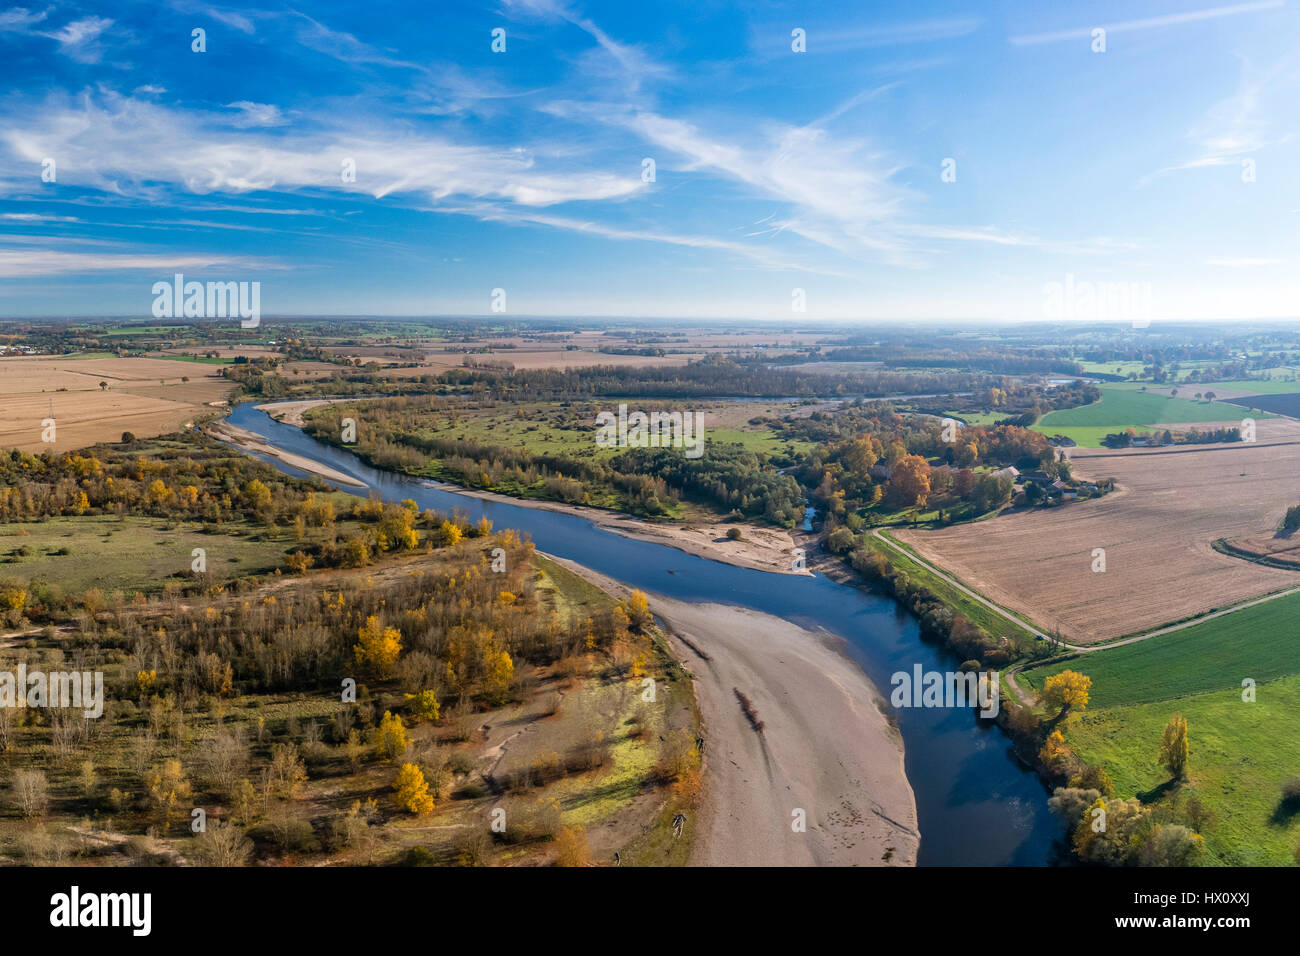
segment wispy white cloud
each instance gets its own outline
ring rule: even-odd
[[[1274,258],[1250,257],[1215,257],[1204,260],[1205,265],[1228,268],[1247,268],[1280,264],[1285,260]]]
[[[1262,70],[1245,58],[1241,63],[1241,77],[1235,92],[1209,109],[1203,119],[1189,131],[1187,137],[1193,144],[1193,155],[1143,176],[1138,182],[1139,188],[1168,173],[1224,166],[1240,166],[1244,159],[1270,146],[1287,141],[1295,135],[1293,116],[1295,103],[1300,96],[1300,53],[1294,50]]]
[[[299,19],[296,35],[299,42],[309,48],[343,62],[355,65],[368,64],[409,69],[425,72],[429,69],[421,64],[395,57],[361,40],[347,32],[334,30],[305,14],[294,11],[294,15]]]
[[[232,120],[232,125],[240,128],[263,127],[274,127],[284,125],[287,121],[278,107],[268,104],[263,104],[247,101],[238,101],[226,104],[227,108],[238,110],[241,114]]]
[[[33,213],[0,213],[0,218],[8,221],[42,223],[63,222],[81,222],[77,217],[57,216]]]
[[[98,41],[101,35],[113,25],[114,20],[93,15],[73,21],[56,31],[42,34],[59,42],[61,52],[75,60],[86,63],[96,63],[102,58],[102,48]]]
[[[25,33],[30,31],[32,27],[46,19],[48,15],[48,11],[33,13],[28,8],[15,7],[4,11],[0,11],[0,32],[16,32]]]
[[[163,272],[178,270],[225,267],[268,269],[275,266],[261,259],[252,260],[241,257],[187,253],[144,254],[140,253],[74,252],[52,249],[0,249],[0,278],[15,278],[96,273],[129,270]]]
[[[59,157],[59,180],[119,194],[165,198],[168,185],[193,193],[311,190],[363,194],[376,197],[416,195],[437,200],[452,197],[502,199],[528,206],[625,197],[643,188],[640,178],[609,173],[568,162],[544,169],[537,152],[521,147],[501,148],[457,143],[447,138],[383,126],[377,121],[351,121],[344,127],[330,117],[318,117],[311,130],[275,136],[255,130],[231,128],[228,116],[188,112],[137,99],[111,94],[96,98],[86,93],[77,104],[51,97],[38,109],[17,107],[0,128],[0,141],[18,161],[37,164],[46,156]],[[343,160],[355,161],[356,182],[342,181]]]
[[[720,251],[754,263],[766,269],[776,271],[795,271],[848,278],[851,274],[821,265],[804,263],[765,246],[737,242],[708,236],[684,234],[653,229],[618,227],[594,221],[528,210],[512,209],[492,204],[474,204],[461,207],[440,207],[439,211],[469,215],[485,221],[540,225],[620,241],[637,241]]]
[[[178,12],[201,15],[208,17],[242,32],[251,35],[255,33],[255,26],[251,19],[243,13],[217,7],[213,5],[192,0],[175,0],[172,5]]]
[[[1090,38],[1093,30],[1099,27],[1112,34],[1163,28],[1231,16],[1275,9],[1285,6],[1286,0],[1259,0],[1248,3],[1218,7],[1148,18],[1101,24],[1092,24],[1086,27],[1066,29],[1057,31],[1013,36],[1008,38],[1010,43],[1018,46],[1035,45]]]

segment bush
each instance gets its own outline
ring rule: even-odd
[[[1287,509],[1283,523],[1283,529],[1287,531],[1294,531],[1300,528],[1300,505],[1295,505]]]
[[[855,541],[853,533],[846,527],[840,527],[831,532],[827,539],[827,548],[835,554],[843,554],[854,547]]]
[[[726,535],[727,539],[734,541],[742,540],[742,533],[740,529],[735,527],[732,527],[727,530]]]

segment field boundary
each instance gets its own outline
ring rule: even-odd
[[[1040,639],[1044,639],[1042,629],[1004,608],[945,572],[910,548],[885,533],[885,529],[876,528],[872,532],[872,536],[894,551],[902,554],[941,580],[970,597],[1012,623]],[[1072,646],[1062,642],[1062,646],[1076,649]]]

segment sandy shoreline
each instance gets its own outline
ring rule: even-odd
[[[314,399],[310,400],[265,403],[254,406],[257,410],[263,411],[277,421],[301,428],[304,424],[304,413],[309,409],[338,402],[351,401],[356,399]]]
[[[275,458],[296,469],[347,485],[357,487],[366,487],[364,483],[350,476],[337,471],[313,460],[281,450],[256,434],[222,421],[205,426],[203,430],[210,437],[233,445],[245,451]]]
[[[651,594],[651,609],[670,627],[673,651],[692,674],[705,727],[705,801],[699,812],[692,866],[915,865],[919,846],[914,795],[904,772],[902,740],[883,712],[888,706],[858,665],[838,650],[838,641],[757,611],[720,604],[691,604]],[[612,594],[627,594],[627,587],[567,559],[552,558]],[[748,697],[765,726],[761,735],[752,728],[735,695],[737,689]],[[806,811],[807,832],[795,833],[790,825],[796,808]]]
[[[430,487],[442,487],[466,496],[529,508],[559,512],[583,518],[602,528],[627,537],[671,547],[686,553],[735,566],[784,574],[812,574],[808,569],[794,570],[794,549],[801,548],[811,555],[817,539],[814,534],[726,521],[694,521],[683,524],[658,523],[600,509],[551,501],[517,498],[493,492],[470,489],[449,483],[423,479]],[[743,534],[742,540],[734,541],[726,538],[726,530],[738,526]]]

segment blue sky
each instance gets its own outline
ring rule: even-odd
[[[37,4],[0,10],[0,315],[149,315],[152,284],[181,270],[189,279],[261,281],[263,314],[487,314],[498,287],[511,314],[774,318],[1043,319],[1048,283],[1119,283],[1148,290],[1153,319],[1300,317],[1300,0],[1214,4],[1215,0],[1062,4],[613,2],[301,3],[292,10],[210,5],[199,1]],[[206,30],[206,52],[192,52],[193,30]],[[792,313],[793,289],[804,290],[806,313]],[[792,51],[792,30],[805,30],[806,52]],[[505,30],[505,52],[491,50],[496,28]],[[1105,29],[1105,52],[1095,52],[1094,28]],[[41,180],[44,160],[54,160],[54,182]],[[342,178],[344,160],[355,161],[355,183]],[[654,182],[643,181],[644,159],[654,159]]]

